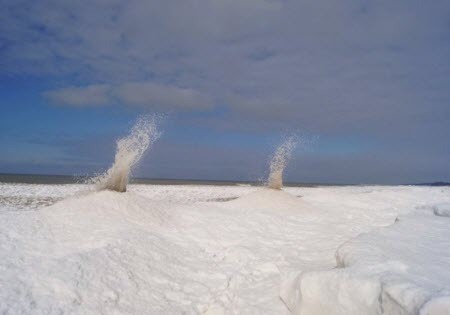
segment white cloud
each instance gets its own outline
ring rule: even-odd
[[[232,114],[256,123],[289,124],[319,131],[355,130],[368,133],[376,131],[396,133],[400,129],[407,130],[411,124],[420,125],[422,121],[449,114],[445,109],[450,101],[448,81],[450,47],[448,21],[450,6],[447,0],[428,2],[410,0],[363,2],[356,0],[337,1],[303,0],[296,1],[252,0],[116,1],[92,0],[88,6],[79,2],[43,1],[18,3],[12,0],[0,13],[0,42],[2,62],[0,68],[5,73],[70,76],[87,86],[100,81],[110,86],[107,93],[98,92],[96,103],[122,102],[131,105],[176,109],[209,109],[213,103],[227,107]],[[84,91],[70,90],[61,93],[60,102],[73,105],[88,103],[82,95]]]
[[[67,105],[80,107],[87,106],[93,106],[106,105],[110,103],[109,90],[110,92],[110,86],[105,84],[101,84],[97,85],[92,85],[85,87],[69,87],[45,92],[44,95],[47,98],[52,102],[56,104],[63,105]]]
[[[123,84],[117,87],[114,92],[121,102],[127,104],[143,106],[155,106],[164,109],[198,110],[205,109],[210,109],[212,106],[212,102],[210,98],[193,89],[174,87],[175,86],[160,85],[150,82],[133,82]]]
[[[56,105],[80,106],[92,106],[118,104],[146,107],[165,111],[172,110],[207,110],[212,108],[212,100],[207,96],[193,89],[158,84],[151,82],[130,82],[117,85],[99,84],[80,87],[72,87],[59,89],[45,92],[43,95]]]

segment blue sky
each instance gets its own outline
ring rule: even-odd
[[[166,113],[162,127],[163,135],[135,172],[139,177],[258,180],[266,176],[268,157],[285,134],[296,132],[303,140],[287,170],[287,180],[306,182],[371,183],[396,183],[450,181],[450,2],[438,0],[430,2],[414,0],[383,1],[295,1],[259,0],[109,1],[95,0],[88,3],[73,1],[1,1],[0,19],[0,172],[67,174],[91,174],[106,168],[112,161],[116,139],[127,132],[138,115],[145,113]]]

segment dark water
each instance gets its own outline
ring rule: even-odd
[[[0,182],[7,183],[15,183],[38,184],[73,184],[82,182],[82,179],[80,177],[61,175],[42,175],[20,174],[0,174]]]
[[[84,183],[87,178],[88,177],[60,175],[46,175],[24,174],[0,174],[0,182],[7,183],[45,184],[71,184]],[[261,186],[264,184],[260,182],[242,181],[232,181],[210,180],[182,179],[159,179],[137,178],[133,178],[130,183],[135,184],[160,185],[217,185],[221,186],[238,185],[244,185]],[[318,186],[318,184],[298,183],[285,183],[286,186],[305,187],[309,187]]]
[[[7,183],[16,183],[39,184],[72,184],[83,183],[89,177],[60,175],[46,175],[24,174],[0,174],[0,182]],[[227,181],[205,180],[196,180],[174,179],[158,179],[136,178],[132,178],[131,181],[132,184],[166,185],[228,185],[251,184],[256,184],[258,183],[246,182]]]

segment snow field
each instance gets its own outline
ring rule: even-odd
[[[255,187],[224,186],[169,186],[131,185],[127,194],[107,191],[90,192],[82,185],[19,185],[3,184],[1,188],[1,196],[65,199],[45,208],[20,204],[0,205],[0,253],[4,258],[0,263],[0,311],[8,313],[58,314],[63,313],[92,314],[291,314],[414,314],[446,314],[448,307],[450,217],[439,215],[450,203],[450,189],[433,187],[339,187],[287,188],[283,191],[273,191]]]

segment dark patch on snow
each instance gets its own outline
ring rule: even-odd
[[[225,202],[237,199],[239,197],[220,197],[222,198],[217,198],[209,199],[206,201],[211,202]]]
[[[434,215],[444,217],[450,217],[450,204],[445,203],[443,204],[438,204],[433,206],[433,211]]]

